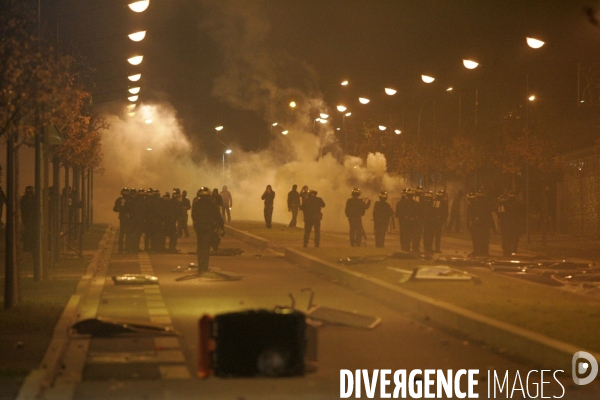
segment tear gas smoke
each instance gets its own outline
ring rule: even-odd
[[[369,155],[365,161],[342,153],[330,124],[319,124],[317,137],[313,120],[321,113],[333,114],[335,110],[328,107],[318,89],[317,74],[309,65],[286,54],[266,47],[266,41],[271,33],[261,2],[207,0],[203,2],[205,17],[200,26],[221,48],[223,56],[222,74],[214,81],[213,96],[235,108],[255,111],[267,121],[279,121],[289,132],[287,136],[277,135],[271,142],[269,148],[258,153],[248,152],[232,147],[232,154],[225,156],[225,180],[222,165],[207,161],[193,162],[191,155],[195,152],[178,122],[175,111],[167,104],[142,106],[133,118],[114,115],[106,117],[112,128],[104,136],[105,174],[96,180],[96,202],[95,211],[100,220],[116,221],[116,213],[112,213],[112,203],[118,196],[121,187],[151,187],[166,191],[178,187],[187,192],[192,199],[200,185],[221,189],[226,184],[233,195],[232,219],[263,220],[263,204],[260,198],[267,185],[271,184],[276,194],[273,221],[287,224],[292,217],[287,208],[287,195],[293,184],[317,190],[326,203],[322,225],[326,230],[346,230],[347,222],[344,212],[345,203],[353,187],[361,187],[364,196],[376,200],[380,190],[398,191],[403,179],[390,177],[386,172],[386,158],[379,153]],[[369,209],[364,220],[365,229],[372,230]],[[292,99],[298,104],[291,113],[288,104]],[[150,125],[143,122],[150,117],[153,121]],[[326,150],[321,158],[322,145]]]

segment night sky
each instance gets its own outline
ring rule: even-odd
[[[221,153],[214,126],[225,125],[221,139],[250,152],[266,145],[271,131],[271,123],[277,121],[282,125],[297,118],[287,105],[292,99],[300,103],[322,98],[333,118],[334,129],[342,124],[341,114],[334,110],[336,104],[345,104],[353,114],[347,121],[355,130],[368,120],[402,128],[405,136],[416,135],[418,116],[422,111],[421,132],[433,131],[433,102],[435,98],[435,134],[452,136],[458,131],[459,97],[461,101],[460,117],[464,126],[475,126],[475,92],[479,100],[477,132],[489,138],[499,134],[502,119],[525,104],[528,77],[530,92],[537,96],[529,111],[533,132],[556,142],[562,152],[590,145],[598,136],[599,105],[578,108],[578,64],[598,61],[600,29],[592,24],[583,9],[597,6],[597,2],[573,0],[457,1],[299,0],[233,1],[151,0],[148,10],[138,15],[127,8],[128,1],[42,0],[42,17],[47,30],[84,57],[94,69],[94,99],[103,110],[116,111],[126,104],[127,73],[142,72],[140,102],[169,102],[176,110],[181,124],[199,152],[217,160]],[[146,56],[140,68],[129,67],[124,59],[137,52]],[[132,43],[125,35],[144,28],[149,32],[141,43]],[[540,50],[530,49],[525,42],[527,35],[547,42]],[[481,63],[477,70],[467,70],[461,65],[464,57]],[[429,86],[420,80],[421,73],[437,78]],[[384,86],[399,90],[393,98],[383,93]],[[372,99],[367,106],[358,104],[358,95]],[[344,79],[351,81],[348,87],[338,85]],[[307,109],[316,117],[318,109]]]

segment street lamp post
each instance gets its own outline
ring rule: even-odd
[[[232,150],[230,149],[226,149],[222,156],[223,174],[223,185],[227,184],[226,183],[225,176],[225,155],[227,154],[231,154],[232,152]]]

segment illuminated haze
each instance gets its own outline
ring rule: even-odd
[[[254,111],[270,125],[274,120],[279,122],[268,148],[259,152],[244,152],[231,143],[232,154],[226,156],[226,183],[233,196],[232,219],[262,220],[263,204],[260,197],[269,183],[276,193],[273,221],[287,224],[291,217],[286,204],[287,194],[295,184],[317,190],[326,203],[322,225],[325,230],[344,230],[348,227],[343,206],[353,187],[361,187],[364,196],[376,201],[378,191],[397,189],[402,180],[386,175],[386,159],[381,153],[370,154],[365,164],[361,159],[342,155],[330,124],[317,124],[328,151],[320,158],[319,138],[314,133],[314,120],[319,112],[334,113],[323,101],[317,85],[317,76],[309,65],[286,54],[267,51],[265,41],[270,34],[269,25],[261,16],[261,3],[204,1],[206,15],[200,26],[221,48],[223,66],[222,73],[213,84],[213,96],[235,108]],[[193,198],[199,186],[222,189],[223,171],[221,162],[200,161],[203,150],[194,148],[178,121],[176,111],[169,104],[139,105],[135,117],[124,115],[109,115],[110,130],[104,134],[105,173],[95,180],[95,214],[98,220],[116,222],[116,213],[112,212],[112,205],[121,187],[156,188],[163,193],[177,187],[188,191],[188,197]],[[366,213],[365,228],[372,231],[371,210]],[[299,105],[294,110],[287,106],[292,99]],[[286,136],[280,134],[280,126],[290,131]],[[147,118],[153,119],[151,124],[144,123]]]

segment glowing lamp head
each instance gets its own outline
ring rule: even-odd
[[[284,135],[286,135],[290,132],[287,130],[285,130],[281,132],[283,136]]]
[[[542,47],[545,43],[546,42],[541,41],[541,40],[529,37],[528,38],[527,36],[526,41],[529,47],[536,49],[538,49]]]
[[[436,79],[434,78],[426,75],[422,75],[421,78],[423,82],[427,83],[431,83]]]
[[[350,112],[348,112],[343,115],[347,117],[348,117],[352,115],[352,113]]]
[[[129,39],[135,42],[138,42],[144,39],[146,35],[146,31],[140,31],[133,33],[128,35]]]
[[[218,126],[214,128],[216,129],[215,130],[219,132],[220,131],[223,129],[223,126]]]
[[[386,126],[380,125],[378,127],[380,131],[383,131],[387,129]]]
[[[289,104],[289,105],[291,108],[295,108],[297,105],[295,101],[291,101]]]
[[[143,1],[138,1],[128,4],[129,8],[133,11],[138,13],[144,11],[148,8],[149,4],[149,0],[141,0]]]
[[[152,123],[152,119],[146,119],[145,122],[147,124],[151,124]]]
[[[339,105],[336,107],[339,112],[342,112],[346,111],[347,108],[346,107],[342,105]]]
[[[449,87],[445,90],[448,92],[453,91],[453,87]]]
[[[463,64],[465,68],[470,69],[474,69],[478,67],[479,63],[476,62],[471,60],[463,59]]]
[[[128,99],[129,101],[133,102],[137,101],[139,97],[138,95],[133,95],[135,96],[129,96]]]
[[[371,100],[363,97],[359,97],[359,102],[362,104],[368,104],[370,101]]]
[[[528,98],[529,101],[534,101],[535,99],[535,95],[530,95]]]
[[[232,150],[231,149],[227,149],[225,152],[225,154],[231,154],[232,152]]]
[[[397,90],[390,88],[385,88],[385,92],[386,94],[391,96],[396,94],[397,92]]]
[[[320,118],[319,117],[319,122],[322,124],[324,124],[328,122],[326,119]]]
[[[278,124],[279,123],[275,122],[271,125],[273,126],[277,126]]]
[[[134,94],[134,95],[139,93],[141,88],[139,87],[128,88],[129,93]]]
[[[136,56],[129,58],[127,61],[132,65],[140,65],[143,60],[143,56]]]
[[[393,132],[398,135],[402,133],[402,131],[398,129],[397,129]]]
[[[350,82],[346,80],[342,82],[341,83],[342,86],[347,86],[349,83]]]
[[[141,74],[136,74],[128,76],[128,79],[133,82],[136,82],[140,80],[141,76]]]
[[[324,113],[320,113],[320,117],[323,119],[327,119],[329,116],[328,114]]]

